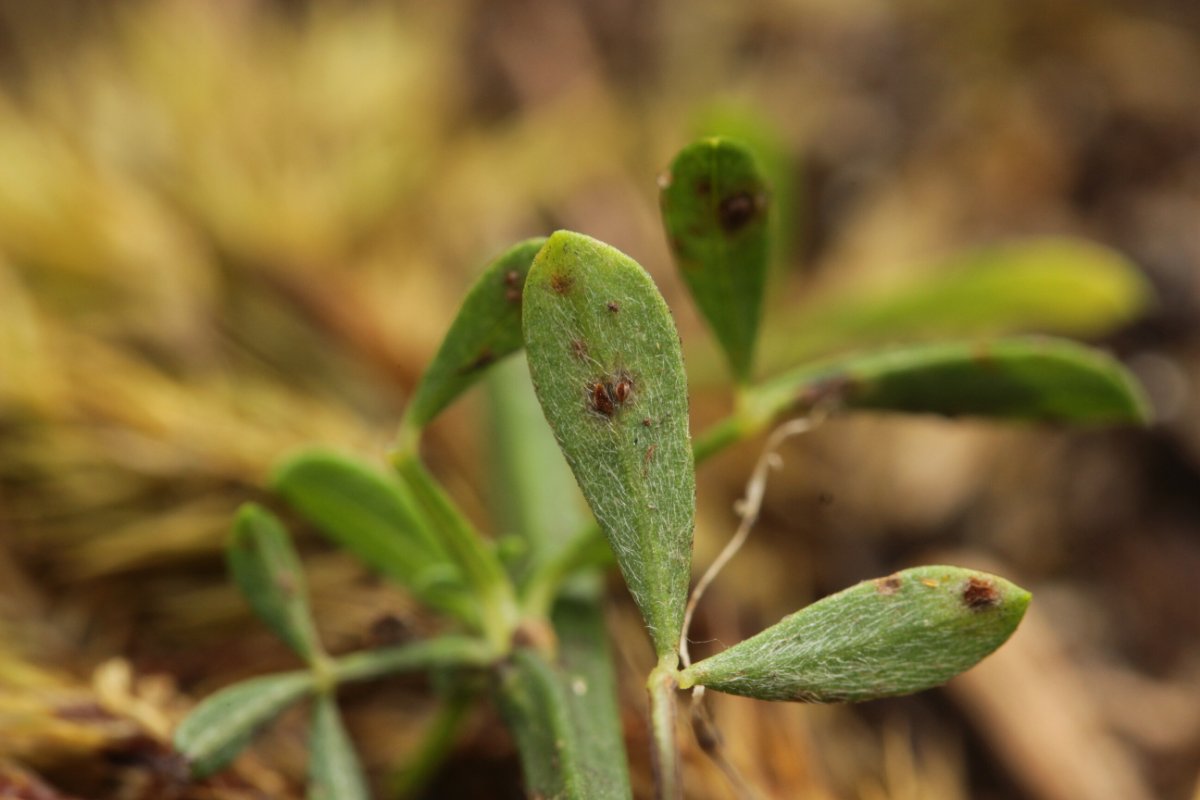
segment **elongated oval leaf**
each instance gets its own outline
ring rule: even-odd
[[[175,733],[174,747],[188,760],[192,773],[200,778],[221,770],[245,747],[260,728],[314,688],[314,677],[311,672],[303,671],[259,677],[233,685],[214,694],[198,705],[183,721]]]
[[[1150,411],[1137,380],[1117,361],[1097,350],[1064,340],[1039,337],[1014,337],[987,342],[963,342],[915,345],[837,359],[792,372],[770,381],[761,391],[762,408],[774,413],[826,403],[844,407],[912,412],[1090,423],[1145,422]]]
[[[553,624],[558,637],[558,674],[563,685],[578,746],[577,765],[587,784],[594,787],[590,796],[601,798],[629,798],[631,794],[627,755],[622,732],[612,649],[604,622],[599,579],[590,586],[575,586],[575,595],[561,598],[553,610]]]
[[[560,798],[564,800],[617,800],[632,796],[624,771],[624,753],[614,754],[619,764],[600,763],[596,759],[599,754],[591,750],[590,732],[581,728],[584,718],[576,718],[570,695],[574,691],[566,674],[533,650],[522,648],[515,651],[509,664],[498,672],[495,688],[497,703],[508,727],[513,733],[521,759],[527,791],[533,797]]]
[[[478,609],[467,591],[461,570],[432,532],[430,524],[407,488],[401,483],[345,456],[313,449],[285,461],[272,477],[272,486],[286,501],[333,541],[358,556],[372,568],[399,582],[425,601],[471,622],[478,621]]]
[[[525,341],[534,385],[543,410],[593,512],[609,540],[630,591],[642,612],[660,657],[677,651],[689,578],[694,510],[694,474],[688,427],[688,400],[678,337],[666,306],[647,273],[634,261],[609,246],[577,233],[555,232],[536,259],[525,288]]]
[[[259,617],[311,666],[322,653],[309,608],[306,583],[301,565],[285,529],[274,515],[256,504],[247,503],[239,510],[227,552],[228,562],[235,581]]]
[[[680,688],[699,684],[728,693],[769,700],[789,700],[807,702],[852,702],[911,693],[936,686],[975,664],[1006,641],[1021,620],[1030,599],[1029,593],[1005,580],[989,574],[945,566],[927,566],[906,570],[887,577],[862,583],[814,603],[755,636],[681,672]]]
[[[754,158],[746,147],[726,138],[705,138],[681,150],[662,179],[660,198],[668,240],[682,277],[725,352],[735,377],[742,381],[750,376],[769,264],[768,189]]]
[[[310,741],[309,783],[308,800],[369,800],[366,778],[343,724],[334,698],[331,694],[323,693],[317,696],[314,703]]]
[[[815,356],[888,342],[943,337],[982,336],[1026,332],[1050,333],[1089,337],[1099,335],[1135,318],[1151,302],[1151,289],[1137,268],[1118,252],[1086,240],[1047,237],[964,251],[930,277],[880,293],[855,290],[853,294],[810,298],[810,306],[790,315],[762,344],[764,362],[784,369]]]
[[[404,425],[409,430],[422,428],[483,374],[489,365],[520,349],[522,345],[521,318],[523,285],[533,259],[545,242],[545,238],[534,238],[518,243],[491,262],[468,292],[437,354],[426,370],[406,410]]]

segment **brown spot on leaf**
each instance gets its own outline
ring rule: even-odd
[[[712,183],[708,177],[702,177],[695,183],[695,190],[697,195],[701,197],[705,197],[712,193]]]
[[[608,377],[602,380],[592,382],[588,388],[588,397],[590,409],[595,413],[609,419],[626,404],[631,400],[634,388],[632,377],[628,373],[622,372],[616,375]]]
[[[469,363],[459,370],[459,374],[468,374],[487,367],[495,361],[496,356],[490,348],[485,348]]]
[[[649,417],[643,418],[641,425],[648,428],[652,426],[652,421]]]
[[[613,390],[613,397],[618,405],[623,405],[628,399],[632,390],[632,383],[628,378],[622,377],[616,383]]]
[[[506,285],[511,288],[517,288],[520,284],[520,273],[515,270],[511,270],[505,273],[504,280]]]
[[[282,571],[275,576],[275,583],[278,589],[286,596],[290,597],[296,594],[297,588],[296,576],[291,571]]]
[[[386,612],[371,622],[368,633],[368,638],[371,646],[376,647],[392,646],[401,644],[412,639],[414,635],[412,628],[404,619],[395,613]]]
[[[979,611],[996,606],[1000,601],[1000,594],[992,581],[978,576],[971,576],[962,592],[963,603],[972,610]]]
[[[901,579],[897,574],[875,580],[875,585],[877,593],[884,595],[893,595],[901,588]]]
[[[589,355],[586,343],[580,339],[572,339],[571,344],[572,354],[577,360],[586,361]]]
[[[553,291],[560,295],[564,295],[570,292],[574,283],[574,278],[569,275],[561,273],[555,273],[550,278],[550,286]]]
[[[611,391],[611,385],[601,382],[596,382],[592,384],[591,393],[591,408],[595,413],[608,418],[612,417],[616,410],[616,406]]]
[[[656,449],[656,444],[651,444],[647,449],[644,456],[642,474],[644,478],[647,474],[650,463],[653,459]]]
[[[829,408],[835,406],[844,400],[846,396],[856,389],[859,383],[855,378],[847,374],[839,374],[827,377],[807,386],[797,395],[796,402],[797,406],[805,410],[818,407]]]
[[[505,299],[510,303],[515,304],[520,302],[522,298],[522,294],[520,290],[515,288],[508,288],[505,293]]]
[[[613,313],[617,313],[621,310],[619,304],[614,301],[609,301],[607,304],[607,309]]]
[[[721,200],[717,209],[719,225],[727,233],[736,233],[756,218],[765,208],[765,198],[760,194],[743,191],[729,195]]]

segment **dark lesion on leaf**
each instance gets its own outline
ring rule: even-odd
[[[474,359],[459,370],[459,374],[468,374],[482,369],[492,364],[496,359],[494,352],[489,348],[484,348]]]
[[[981,611],[998,605],[1000,601],[1000,594],[992,581],[978,576],[971,576],[962,590],[962,602],[973,611]]]
[[[588,359],[589,353],[586,343],[581,339],[572,339],[570,343],[572,354],[578,361],[585,361]]]
[[[804,387],[796,396],[796,406],[801,410],[811,410],[819,407],[823,409],[831,409],[836,407],[846,400],[849,396],[862,386],[862,382],[853,376],[843,373],[828,376]]]
[[[590,382],[587,387],[587,394],[589,410],[594,414],[607,419],[611,419],[628,404],[632,402],[634,391],[634,382],[632,376],[623,370],[615,374],[605,376],[600,379]]]
[[[720,226],[725,233],[730,234],[737,233],[765,212],[767,207],[767,196],[765,192],[738,191],[723,197],[717,207],[717,216]]]
[[[897,575],[893,575],[877,579],[874,583],[878,594],[885,595],[893,595],[901,588],[902,582],[901,578]]]
[[[570,292],[574,284],[574,278],[568,274],[562,273],[555,273],[551,275],[549,282],[550,288],[557,294],[564,295]]]
[[[608,301],[606,305],[607,309],[612,313],[617,313],[620,311],[620,307],[618,303],[614,301]]]

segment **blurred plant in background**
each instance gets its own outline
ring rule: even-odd
[[[256,630],[223,576],[220,553],[230,518],[280,455],[307,441],[378,454],[475,267],[504,243],[562,226],[584,231],[639,257],[663,287],[688,345],[705,340],[669,272],[652,180],[681,142],[700,132],[734,132],[760,146],[786,209],[771,315],[812,309],[788,334],[762,343],[763,363],[780,363],[821,333],[870,338],[884,312],[835,315],[867,296],[879,308],[963,260],[946,255],[1013,237],[1085,234],[1132,256],[1158,291],[1146,314],[1146,287],[1109,280],[1110,313],[1096,320],[1006,321],[996,329],[1034,327],[1101,340],[1129,360],[1149,388],[1161,425],[1150,434],[1065,434],[873,419],[833,422],[787,456],[797,467],[771,487],[756,540],[731,570],[696,633],[730,642],[831,589],[942,553],[1013,576],[1038,593],[1040,609],[1009,645],[1016,654],[930,698],[886,702],[847,712],[722,703],[716,711],[734,759],[759,769],[762,786],[807,787],[813,797],[991,797],[1189,797],[1200,752],[1200,610],[1189,591],[1200,564],[1200,227],[1199,13],[1188,4],[1050,3],[1041,8],[953,3],[457,2],[432,4],[156,2],[85,8],[66,3],[0,4],[0,777],[19,786],[34,770],[79,796],[164,796],[175,774],[160,745],[191,700],[240,677],[287,665],[285,651]],[[411,603],[310,538],[301,540],[319,625],[331,650],[431,625]],[[428,711],[421,692],[402,684],[346,708],[368,764],[385,767],[417,740]],[[468,407],[433,428],[427,456],[474,517],[482,517],[479,444]],[[732,523],[729,508],[750,468],[751,450],[733,452],[703,477],[696,557],[707,562]],[[304,751],[285,732],[263,743],[273,770],[250,758],[208,796],[294,793]],[[485,714],[473,719],[452,758],[475,767],[485,787],[519,786],[513,754]],[[693,379],[722,375],[716,350],[699,344],[687,354]],[[632,631],[639,624],[627,606],[614,607],[611,624]],[[725,409],[700,395],[693,415],[711,421]],[[694,752],[695,793],[713,784]],[[927,312],[909,293],[913,319]]]

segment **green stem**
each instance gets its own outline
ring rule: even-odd
[[[358,653],[332,660],[332,672],[338,683],[370,679],[396,673],[447,667],[485,667],[495,663],[498,657],[497,651],[488,642],[466,637],[444,636],[438,638]]]
[[[478,695],[477,691],[459,688],[454,690],[442,703],[423,735],[417,751],[404,766],[395,772],[390,781],[390,795],[397,800],[404,800],[416,796],[424,790],[452,750],[461,730]]]
[[[519,611],[514,587],[498,558],[416,456],[399,454],[394,462],[394,466],[429,514],[450,551],[460,563],[468,581],[480,601],[483,632],[490,642],[499,649],[506,651],[519,619]]]
[[[679,753],[675,734],[676,716],[676,656],[668,655],[661,658],[659,664],[651,673],[647,684],[650,706],[653,758],[657,800],[677,800],[682,796],[679,778]]]
[[[574,574],[588,568],[605,568],[616,562],[614,556],[598,526],[594,522],[587,527],[577,532],[567,545],[556,554],[538,565],[522,589],[522,606],[527,616],[546,617],[557,599],[564,582]]]

